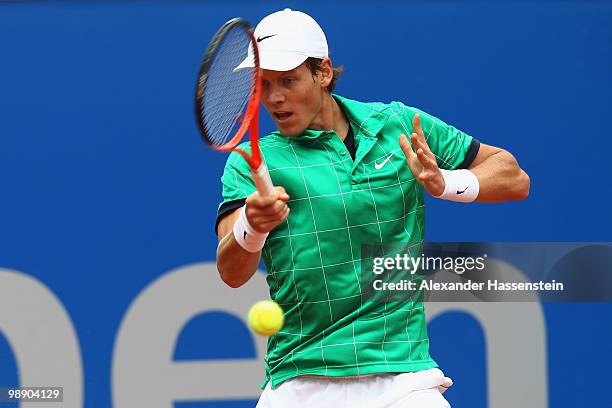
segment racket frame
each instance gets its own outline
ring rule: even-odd
[[[259,104],[261,96],[261,73],[259,61],[259,52],[253,29],[247,21],[241,18],[234,18],[227,22],[217,31],[207,49],[198,75],[198,82],[196,87],[195,106],[196,116],[200,133],[205,142],[215,150],[224,152],[235,151],[243,156],[250,166],[253,180],[258,191],[265,196],[271,196],[275,191],[266,165],[263,160],[259,146]],[[254,63],[253,76],[254,88],[249,99],[240,127],[234,136],[226,143],[222,145],[215,144],[212,137],[207,131],[203,123],[203,100],[208,72],[216,54],[218,48],[222,43],[225,36],[225,35],[238,24],[248,34],[253,52]],[[249,132],[249,139],[251,147],[251,154],[242,149],[237,147],[247,131]]]

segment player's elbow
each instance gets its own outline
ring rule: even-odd
[[[222,275],[222,279],[225,284],[232,288],[238,288],[242,286],[246,282],[244,282],[229,278],[224,278]]]
[[[519,173],[517,177],[516,182],[512,184],[514,186],[513,190],[514,200],[524,200],[528,198],[530,191],[530,178],[528,174],[523,170],[519,168]]]
[[[222,265],[217,264],[217,268],[221,279],[226,285],[232,288],[239,288],[247,282],[244,280],[239,278],[236,274],[230,273],[224,268],[220,266]]]
[[[508,176],[508,182],[510,197],[511,200],[524,200],[528,198],[530,191],[530,177],[520,166],[515,157],[509,152],[504,150],[503,152],[507,164]]]

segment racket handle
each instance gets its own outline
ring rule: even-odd
[[[252,170],[251,172],[256,189],[264,196],[269,196],[273,195],[275,191],[274,186],[271,180],[268,169],[265,163],[262,160],[260,167],[256,170]]]

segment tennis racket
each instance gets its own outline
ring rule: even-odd
[[[258,118],[261,89],[261,80],[258,49],[252,28],[248,22],[240,18],[234,18],[223,25],[213,37],[203,57],[196,85],[195,100],[195,111],[199,130],[204,141],[212,148],[219,151],[236,151],[244,157],[250,166],[253,180],[258,192],[264,196],[273,195],[274,189],[267,167],[262,158],[259,146]],[[251,153],[237,147],[248,130]],[[246,58],[251,59],[252,67],[236,69]]]

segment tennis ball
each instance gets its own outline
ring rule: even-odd
[[[270,336],[278,332],[282,328],[284,321],[283,311],[279,305],[273,301],[269,300],[263,300],[254,304],[249,311],[248,316],[248,322],[253,331],[264,336]]]

